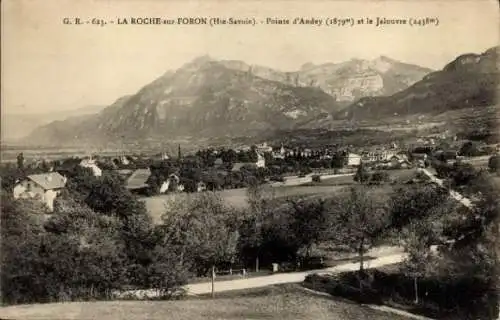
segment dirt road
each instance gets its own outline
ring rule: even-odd
[[[467,198],[463,196],[459,193],[451,189],[449,191],[450,196],[457,201],[464,205],[465,207],[470,208],[472,207],[472,203],[471,203],[470,199]],[[422,169],[422,172],[428,176],[431,181],[442,187],[446,187],[444,186],[444,182],[443,180],[438,178],[432,173],[430,171],[426,169]]]
[[[305,277],[310,274],[340,273],[341,272],[359,270],[359,263],[347,263],[324,269],[301,272],[284,273],[266,276],[237,279],[235,280],[221,281],[215,283],[215,292],[222,292],[226,291],[247,289],[287,283],[298,283],[304,281]],[[406,256],[402,249],[397,247],[383,247],[376,248],[368,252],[367,256],[375,257],[375,259],[364,261],[365,268],[375,268],[402,262]],[[196,295],[211,293],[211,282],[206,282],[187,285],[185,288],[189,295]],[[157,291],[147,290],[135,290],[122,294],[127,295],[133,294],[138,297],[154,297]]]

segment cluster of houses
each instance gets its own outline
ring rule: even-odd
[[[400,149],[394,143],[387,146],[376,148],[370,150],[349,148],[345,149],[347,167],[355,168],[362,163],[377,169],[402,168],[408,168],[414,165],[424,167],[428,156],[428,152],[412,153],[412,162],[408,158],[408,151]],[[64,169],[55,171],[50,167],[48,173],[30,175],[15,184],[13,191],[14,199],[27,198],[38,199],[47,205],[48,209],[53,211],[54,200],[65,187],[67,182]],[[287,157],[300,156],[304,158],[314,157],[321,159],[331,159],[338,150],[326,148],[319,150],[314,150],[306,148],[288,148],[283,145],[274,148],[263,142],[255,147],[257,158],[255,162],[241,162],[233,163],[230,171],[241,171],[243,167],[265,168],[267,163],[263,154],[269,154],[275,159],[283,159]],[[139,191],[148,187],[148,180],[152,173],[149,168],[135,169],[118,169],[118,165],[127,165],[136,160],[131,156],[121,155],[108,159],[118,174],[125,178],[125,187],[131,191]],[[159,193],[170,191],[180,192],[184,191],[179,174],[173,173],[159,186]],[[75,163],[71,164],[90,169],[94,176],[99,177],[103,175],[103,170],[92,156],[81,159],[75,159]],[[433,151],[433,157],[439,156],[454,160],[458,158],[457,149]],[[220,157],[215,160],[213,169],[217,172],[227,174],[224,161]],[[198,181],[194,189],[200,192],[206,190],[207,186],[204,182]],[[164,152],[152,158],[159,160],[168,160],[169,156]],[[497,154],[500,146],[495,145]],[[214,150],[214,155],[220,154]]]
[[[65,174],[73,167],[77,165],[83,168],[89,169],[95,177],[101,177],[103,173],[96,160],[92,156],[81,159],[70,160],[66,162],[68,168],[62,167],[55,171],[53,167],[49,168],[49,172],[45,173],[29,175],[22,180],[17,182],[13,189],[13,195],[15,199],[35,199],[45,203],[51,212],[54,208],[54,201],[58,194],[65,188],[67,180]],[[125,179],[125,187],[132,192],[141,192],[149,187],[148,181],[153,172],[148,168],[133,169],[116,169],[115,171]],[[184,187],[178,174],[172,173],[168,177],[159,187],[159,193],[165,193],[168,191],[180,192],[184,191]],[[264,156],[259,150],[257,153],[257,161],[253,162],[242,162],[234,163],[231,171],[236,171],[240,170],[244,167],[249,167],[264,168],[266,165]],[[128,156],[119,156],[110,160],[117,165],[121,164],[126,165],[130,164],[134,159]],[[206,190],[207,186],[203,181],[197,181],[195,189],[199,192]],[[224,164],[220,157],[215,162],[214,170]],[[167,160],[170,159],[166,153],[162,153],[158,159]]]
[[[284,159],[290,157],[312,158],[313,157],[321,159],[332,159],[337,149],[335,148],[321,148],[313,149],[309,148],[291,147],[285,146],[282,142],[280,146],[270,146],[265,142],[255,146],[255,150],[261,155],[265,154],[269,154],[274,159]],[[250,147],[246,146],[235,149],[235,151],[246,151],[250,150]]]
[[[47,173],[29,175],[24,179],[16,183],[13,192],[14,198],[28,198],[37,199],[46,204],[49,210],[53,210],[55,199],[61,190],[65,188],[67,180],[65,176],[70,169],[76,165],[90,170],[94,176],[99,177],[103,176],[103,170],[92,156],[81,159],[67,160],[66,162],[68,169],[64,167],[58,168],[57,172],[51,167]],[[286,148],[282,145],[277,149],[264,143],[256,146],[255,150],[257,154],[257,158],[255,162],[237,162],[232,164],[231,172],[239,171],[245,167],[262,168],[266,167],[265,153],[271,154],[274,159],[283,159],[286,157],[300,156],[306,158],[314,156],[326,159],[332,158],[333,152],[327,149],[317,150],[294,148]],[[118,174],[125,178],[125,187],[132,192],[139,192],[149,187],[148,181],[152,173],[149,168],[141,168],[139,169],[115,169]],[[159,193],[165,193],[168,191],[183,192],[184,190],[179,174],[172,173],[159,187]],[[108,159],[113,168],[122,165],[127,165],[135,160],[130,156],[121,155]],[[217,172],[221,172],[228,173],[224,169],[225,162],[220,157],[215,160],[213,169]],[[348,164],[352,166],[358,165],[362,157],[355,154],[349,153]],[[198,181],[195,189],[200,192],[206,190],[207,186],[204,182]],[[165,153],[162,153],[153,158],[161,160],[168,160],[169,156]],[[371,155],[370,157],[374,159],[381,159],[380,156]],[[392,160],[387,154],[385,158]]]
[[[347,166],[352,167],[356,167],[363,163],[380,169],[389,168],[408,168],[412,165],[408,158],[407,153],[403,151],[391,151],[381,150],[379,151],[374,151],[358,153],[348,153],[347,158]]]

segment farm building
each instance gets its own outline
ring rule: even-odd
[[[49,210],[53,212],[54,206],[54,200],[60,192],[66,185],[67,179],[63,176],[56,172],[49,172],[49,173],[29,175],[23,180],[19,182],[14,186],[13,193],[13,197],[16,199],[28,198],[37,199],[46,204]]]

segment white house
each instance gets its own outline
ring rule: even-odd
[[[171,185],[174,185],[175,187],[175,191],[179,191],[180,192],[184,190],[184,186],[180,184],[180,178],[175,174],[170,174],[167,180],[160,186],[160,190],[159,191],[160,193],[164,193],[171,189]]]
[[[270,146],[265,142],[264,143],[257,145],[256,148],[258,152],[272,152],[272,147]]]
[[[262,155],[261,153],[257,152],[257,162],[255,163],[258,168],[265,168],[266,164],[265,163],[265,159]]]
[[[170,158],[166,152],[163,152],[161,155],[161,160],[169,160]]]
[[[361,156],[358,154],[350,153],[348,154],[347,165],[350,166],[359,166],[361,162]]]
[[[80,166],[82,167],[91,169],[94,176],[98,177],[102,176],[102,170],[100,169],[92,158],[88,159],[85,159],[80,162]]]
[[[127,158],[126,156],[121,156],[119,161],[124,165],[126,165],[130,164],[130,162]]]
[[[28,199],[26,198],[36,199],[46,204],[49,210],[53,212],[54,206],[54,200],[60,192],[66,185],[67,179],[63,176],[56,172],[48,172],[50,173],[36,174],[27,176],[24,180],[18,182],[13,189],[13,197],[16,199]]]
[[[276,159],[285,159],[285,155],[284,155],[279,152],[273,152],[272,155],[273,158]]]
[[[280,153],[283,157],[285,156],[286,152],[286,151],[283,144],[281,144]]]
[[[286,153],[286,151],[283,145],[284,144],[281,144],[281,148],[280,148],[279,152],[273,152],[272,154],[274,159],[285,159]]]

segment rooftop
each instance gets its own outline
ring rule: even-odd
[[[65,177],[56,172],[48,172],[50,173],[37,174],[29,175],[27,178],[34,182],[40,186],[45,190],[49,190],[58,189],[64,188],[67,181]]]

